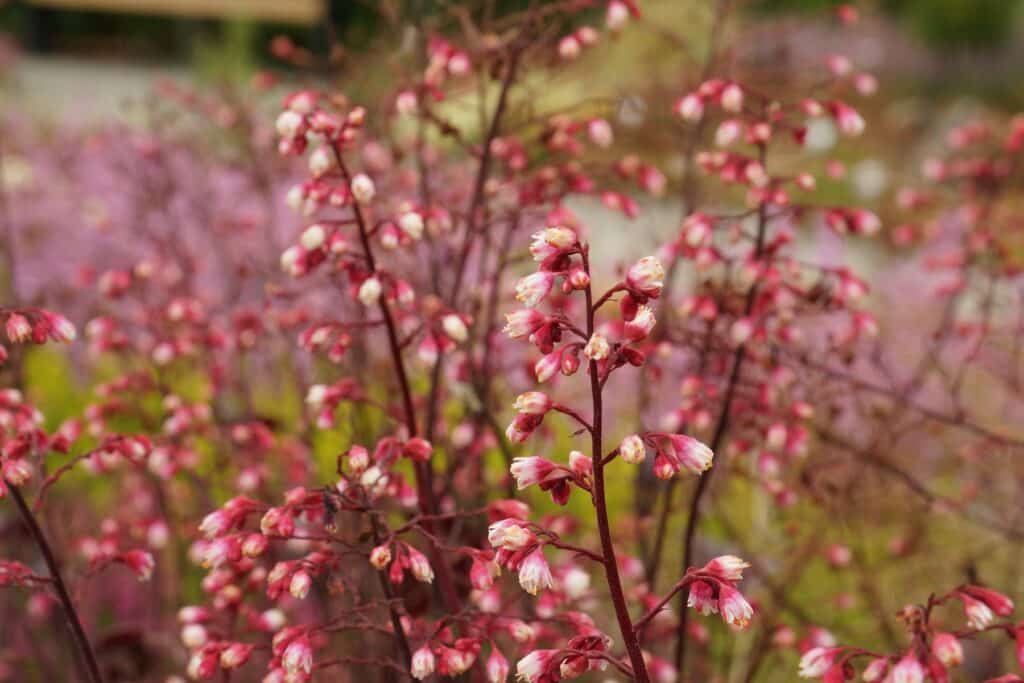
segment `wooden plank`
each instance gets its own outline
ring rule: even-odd
[[[147,14],[170,15],[198,18],[238,18],[296,24],[314,24],[324,17],[324,0],[28,0],[28,4],[48,8]]]

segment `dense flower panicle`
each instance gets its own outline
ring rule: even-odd
[[[995,381],[1011,415],[1018,391],[1012,340],[1019,274],[1011,238],[1024,120],[960,124],[946,136],[947,157],[924,163],[925,188],[890,188],[874,163],[832,146],[867,129],[858,98],[877,92],[878,81],[841,53],[804,60],[785,89],[772,90],[777,65],[751,49],[727,61],[739,14],[717,7],[702,81],[661,107],[686,123],[652,128],[660,95],[639,82],[636,96],[549,109],[528,87],[599,58],[604,29],[580,24],[575,2],[492,18],[477,12],[412,35],[380,116],[334,89],[294,91],[273,120],[236,101],[166,83],[159,93],[225,134],[185,136],[162,129],[57,138],[72,154],[31,161],[32,184],[18,180],[23,145],[15,128],[3,158],[5,207],[10,204],[19,256],[9,293],[26,301],[68,300],[71,319],[87,318],[88,359],[68,354],[83,378],[103,377],[80,415],[54,432],[25,398],[40,391],[34,345],[76,337],[69,319],[41,308],[1,308],[0,370],[27,389],[0,391],[0,496],[23,495],[47,535],[71,542],[51,576],[25,547],[12,549],[23,562],[0,560],[0,585],[22,587],[27,619],[44,624],[55,611],[109,609],[114,620],[135,619],[145,592],[103,605],[88,589],[109,568],[155,581],[154,606],[182,579],[204,597],[178,613],[175,665],[193,678],[295,683],[372,668],[420,680],[469,674],[504,683],[513,660],[520,681],[550,683],[605,671],[648,682],[737,674],[784,678],[801,652],[798,675],[831,683],[947,681],[975,638],[1012,636],[1024,666],[1024,627],[1012,621],[1013,601],[990,588],[964,585],[898,613],[909,635],[887,653],[840,645],[829,631],[779,612],[818,572],[739,591],[747,561],[728,553],[698,564],[730,539],[708,540],[708,494],[725,509],[736,496],[754,503],[758,525],[788,518],[784,531],[747,538],[756,564],[824,562],[840,587],[829,602],[852,624],[879,591],[897,591],[895,566],[926,551],[902,527],[886,551],[803,524],[815,509],[844,513],[864,482],[889,495],[887,476],[932,510],[930,474],[954,471],[939,447],[929,448],[928,472],[907,464],[893,442],[951,444],[962,482],[928,524],[956,517],[998,535],[1002,500],[981,495],[994,444],[1014,443],[994,426],[975,426],[972,400]],[[609,218],[636,219],[643,195],[681,197],[686,212],[653,257],[628,252],[647,242],[634,225],[617,244]],[[100,516],[49,529],[60,480],[80,473],[116,491]],[[891,259],[916,250],[902,278],[918,288],[860,276],[844,264],[851,239],[882,236]],[[910,316],[944,310],[920,361],[902,374],[915,344],[893,345],[888,328],[903,323],[875,304],[897,294]],[[77,242],[59,252],[45,234],[49,215],[25,213],[28,204],[80,218],[102,253],[79,259]],[[607,31],[647,28],[636,0],[604,0]],[[717,615],[729,628],[763,628],[741,652],[712,644],[713,626],[696,615]],[[270,51],[296,71],[320,60],[282,36]],[[77,188],[66,168],[103,156],[95,180]],[[109,643],[102,624],[85,617],[84,664],[92,643]],[[182,536],[202,579],[171,563]],[[481,121],[467,127],[455,110],[479,96]],[[628,147],[650,136],[664,170]],[[975,557],[979,576],[996,576],[1000,555]],[[882,197],[871,209],[834,205],[847,196]],[[775,617],[757,625],[754,606],[763,593]],[[704,477],[696,487],[658,483],[682,473]],[[968,629],[944,623],[959,600]],[[676,549],[671,531],[687,513],[683,542]],[[61,572],[75,601],[59,606]],[[27,658],[15,641],[0,663]],[[67,213],[54,194],[80,198]],[[544,493],[561,507],[528,504]],[[892,222],[890,195],[907,220]],[[282,72],[256,78],[267,88]]]

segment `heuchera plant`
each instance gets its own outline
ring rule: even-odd
[[[4,290],[0,406],[0,494],[18,517],[5,519],[0,578],[2,616],[13,627],[0,645],[0,680],[20,680],[19,671],[89,680],[301,681],[451,677],[544,683],[588,675],[642,681],[862,680],[892,683],[944,682],[965,659],[965,642],[984,632],[1011,637],[1024,669],[1024,629],[1012,621],[1012,598],[986,585],[994,551],[967,549],[968,567],[927,543],[924,523],[889,526],[892,518],[963,524],[1009,548],[1021,538],[1001,500],[1020,501],[1020,480],[993,482],[979,462],[1019,446],[1009,429],[972,401],[995,384],[1012,417],[1020,398],[1020,318],[999,313],[1005,301],[1024,311],[1012,234],[1024,120],[972,122],[950,132],[948,157],[924,162],[926,186],[901,189],[894,199],[907,218],[886,233],[906,264],[888,280],[858,276],[841,255],[882,232],[885,207],[847,207],[817,185],[842,181],[844,164],[805,153],[812,125],[862,140],[866,122],[852,102],[875,93],[877,81],[841,54],[800,66],[794,85],[746,50],[728,0],[710,6],[707,52],[684,75],[650,128],[683,162],[671,179],[640,152],[635,131],[617,129],[609,101],[550,102],[535,90],[631,31],[659,33],[633,0],[564,0],[501,17],[452,9],[453,26],[428,30],[399,56],[398,86],[381,98],[354,79],[310,79],[269,116],[251,100],[160,84],[147,130],[64,131],[51,141],[20,134],[0,159]],[[895,631],[888,601],[904,599],[888,568],[913,559],[957,588],[898,611],[911,642]],[[75,342],[75,327],[58,310],[84,325],[85,348],[69,367],[89,388],[68,381],[55,425],[32,406],[55,403],[38,365],[58,365],[46,342]],[[677,228],[642,236],[631,220],[671,190],[682,205]],[[338,50],[324,62],[281,37],[270,51],[293,66],[334,73]],[[75,217],[85,243],[70,250],[41,208]],[[895,315],[870,313],[865,301],[871,289],[899,300]],[[70,649],[41,635],[66,620]],[[63,213],[69,186],[89,200]],[[958,602],[968,618],[962,630],[948,616]],[[856,10],[843,5],[837,23],[855,24]],[[867,629],[841,617],[859,606]],[[146,583],[141,589],[122,581],[125,570]],[[58,248],[68,254],[42,279]],[[950,494],[949,477],[971,484]]]

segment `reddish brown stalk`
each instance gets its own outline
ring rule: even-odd
[[[683,573],[694,563],[694,543],[697,527],[701,518],[701,503],[709,487],[713,474],[722,467],[719,451],[722,445],[729,426],[732,404],[746,355],[746,345],[740,345],[734,354],[732,368],[718,421],[709,446],[719,459],[716,465],[702,475],[699,479],[690,504],[689,513],[683,537],[683,554],[682,569]],[[687,603],[689,590],[681,592],[679,610],[680,616],[675,647],[675,657],[676,669],[681,678],[685,678],[684,668],[687,637],[688,614]],[[759,259],[762,255],[767,229],[768,218],[766,210],[766,205],[763,201],[758,207],[758,222],[754,258]],[[756,281],[748,292],[745,300],[743,315],[748,317],[753,309],[758,290]],[[763,143],[759,147],[759,162],[764,166],[766,161],[766,148]]]
[[[682,218],[688,216],[696,207],[700,188],[699,183],[698,166],[695,162],[696,151],[706,131],[707,117],[703,118],[689,130],[684,142],[683,157],[686,161],[681,186]],[[654,589],[660,568],[665,538],[675,490],[678,486],[678,480],[672,479],[663,487],[662,504],[655,536],[655,543],[645,567],[648,584]],[[699,77],[700,82],[706,81],[713,73],[717,59],[722,34],[729,11],[731,0],[718,0],[714,9],[708,46]],[[666,331],[670,329],[673,312],[670,293],[678,271],[679,259],[669,265],[657,317],[659,324],[656,330]],[[650,398],[648,382],[641,380],[639,395],[641,420]],[[636,489],[652,485],[650,470],[639,469],[636,478]],[[708,348],[706,343],[701,353],[701,368],[705,364]],[[643,508],[639,502],[637,508],[638,513],[649,513],[650,508]],[[663,332],[656,332],[656,338],[662,336]],[[707,337],[713,331],[710,325]]]
[[[467,211],[465,236],[458,258],[448,302],[455,307],[473,245],[480,230],[478,217],[482,208],[485,195],[484,190],[489,177],[493,158],[492,151],[493,142],[500,130],[500,125],[507,108],[508,96],[515,78],[522,49],[517,47],[511,51],[509,65],[503,80],[497,103],[482,144],[480,161]],[[439,409],[441,376],[443,371],[444,353],[440,351],[433,368],[428,403],[428,421],[425,427],[428,440],[433,436],[433,426]]]
[[[508,96],[516,75],[522,48],[517,48],[511,51],[508,67],[502,83],[498,101],[488,130],[483,141],[479,171],[476,177],[467,216],[466,236],[459,255],[449,300],[454,302],[460,289],[470,253],[479,229],[477,216],[481,208],[492,161],[492,144],[497,135],[508,104]]]
[[[69,592],[64,582],[50,544],[17,486],[5,481],[7,487],[25,525],[28,529],[46,564],[57,596],[63,608],[75,646],[79,653],[81,661],[85,669],[85,678],[92,683],[102,683],[103,679],[93,650],[81,622]]]
[[[386,297],[382,296],[379,301],[380,312],[385,324],[392,361],[401,394],[406,428],[411,438],[419,433],[410,384],[402,356],[401,346],[394,318]],[[446,608],[450,611],[458,610],[460,602],[449,567],[436,544],[431,542],[432,561]],[[436,514],[439,510],[430,481],[430,464],[417,462],[414,467],[419,503],[422,512],[427,515]],[[376,271],[375,260],[369,238],[366,221],[358,202],[354,202],[353,207],[362,247],[370,270]],[[351,185],[351,176],[338,148],[332,144],[334,156],[346,185]]]
[[[605,491],[603,451],[602,431],[603,427],[602,383],[597,361],[590,360],[588,369],[590,381],[593,412],[590,432],[594,482],[592,492],[607,583],[622,637],[633,671],[634,680],[640,683],[649,683],[649,676],[637,636],[632,623],[622,587],[610,526]],[[587,329],[588,338],[595,332],[595,310],[592,287],[589,283],[585,291],[587,312]],[[583,257],[583,266],[589,276],[590,271],[588,253],[584,246]]]
[[[405,662],[411,662],[411,650],[399,615],[392,602],[394,597],[391,584],[383,571],[377,571],[383,594],[388,601],[390,617],[397,647]],[[376,517],[371,515],[374,541],[378,546],[381,542],[380,523]]]

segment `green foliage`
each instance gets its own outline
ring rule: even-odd
[[[244,82],[255,71],[258,60],[257,48],[259,33],[258,28],[252,21],[240,20],[224,21],[214,35],[197,32],[193,39],[192,60],[197,72],[201,78],[214,82]]]
[[[926,43],[937,49],[984,50],[1006,46],[1014,34],[1021,4],[1020,0],[880,0],[881,8],[896,19],[906,22]],[[754,4],[755,9],[771,12],[782,11],[798,11],[810,13],[819,13],[844,4],[844,0],[757,0]]]
[[[909,22],[915,31],[933,47],[982,50],[1005,45],[1013,35],[1021,3],[1017,0],[882,0],[886,9]]]

